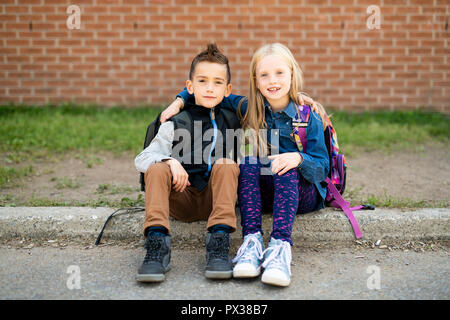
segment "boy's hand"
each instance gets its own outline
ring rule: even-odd
[[[298,95],[298,99],[297,103],[301,105],[308,105],[312,106],[312,110],[318,113],[318,108],[316,102],[311,98],[299,92]]]
[[[284,153],[277,155],[268,156],[269,160],[273,160],[272,165],[272,173],[280,175],[280,176],[292,169],[297,167],[301,162],[302,160],[302,156],[297,152],[291,152],[287,153]]]
[[[183,106],[183,100],[179,98],[178,98],[170,104],[162,113],[160,118],[160,122],[163,123],[165,122],[173,116],[174,116],[179,113],[181,109]]]
[[[188,180],[189,176],[185,170],[182,166],[180,162],[175,159],[171,159],[166,161],[166,162],[169,166],[170,167],[173,178],[172,182],[174,190],[178,192],[183,192],[187,186],[191,186]]]

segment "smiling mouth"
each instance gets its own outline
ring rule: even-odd
[[[266,90],[272,93],[274,93],[280,90],[282,88],[278,88],[272,87],[273,88],[269,88]]]

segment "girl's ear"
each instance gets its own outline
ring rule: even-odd
[[[190,80],[186,80],[186,87],[189,93],[189,94],[193,94],[194,93],[192,81]]]

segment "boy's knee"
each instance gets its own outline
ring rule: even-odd
[[[160,163],[155,163],[151,165],[150,165],[145,174],[145,178],[146,180],[150,177],[162,177],[166,176],[170,177],[171,172],[170,169],[169,165],[163,162],[158,162]]]
[[[234,165],[232,164],[236,165],[236,162],[231,159],[227,158],[221,158],[217,160],[216,159],[215,164],[227,164]]]
[[[215,161],[212,171],[213,170],[214,172],[219,171],[225,171],[230,172],[233,174],[239,175],[239,168],[236,162],[230,159],[226,158],[222,158]]]

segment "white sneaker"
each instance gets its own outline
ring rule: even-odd
[[[232,262],[237,262],[233,270],[233,276],[237,278],[248,278],[260,276],[259,275],[261,271],[261,266],[264,248],[263,240],[262,236],[260,232],[252,234],[249,234],[244,237],[244,241]]]
[[[261,267],[265,268],[261,280],[264,283],[279,286],[287,286],[290,284],[290,280],[291,272],[290,267],[292,258],[291,253],[291,246],[289,242],[275,239],[271,238],[269,243],[269,247],[264,251],[264,262]]]

